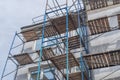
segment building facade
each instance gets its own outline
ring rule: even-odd
[[[119,67],[120,61],[120,45],[119,47],[120,39],[120,30],[119,32],[120,24],[120,0],[88,0],[78,1],[80,0],[74,1],[74,0],[69,3],[69,0],[68,2],[70,6],[68,6],[67,1],[65,5],[59,5],[58,2],[51,4],[53,3],[46,2],[46,12],[44,16],[44,20],[43,21],[34,23],[34,24],[22,27],[20,33],[23,38],[22,37],[23,42],[23,46],[24,47],[20,48],[21,53],[13,55],[14,61],[18,64],[16,74],[14,80],[119,80],[120,78],[119,74],[120,72],[119,70],[120,66]],[[57,4],[58,6],[54,6]],[[49,6],[52,5],[51,7]]]

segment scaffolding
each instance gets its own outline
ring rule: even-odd
[[[89,49],[89,44],[90,40],[88,39],[89,37],[90,36],[115,30],[119,29],[120,27],[120,15],[118,14],[117,13],[118,21],[119,25],[113,29],[111,29],[108,21],[108,17],[98,18],[100,19],[88,20],[87,17],[87,11],[98,9],[109,6],[114,5],[120,4],[120,0],[112,0],[112,4],[109,0],[82,0],[64,0],[67,2],[58,2],[58,0],[47,0],[46,3],[46,7],[45,11],[44,18],[43,20],[35,21],[36,19],[42,17],[40,16],[33,18],[34,25],[26,26],[21,28],[21,32],[19,33],[16,32],[11,45],[9,52],[2,75],[1,80],[4,80],[4,78],[12,73],[14,73],[15,76],[13,80],[16,80],[17,73],[18,69],[22,68],[26,65],[36,63],[38,63],[37,74],[37,79],[35,80],[40,80],[41,69],[42,61],[46,61],[50,69],[50,70],[55,77],[54,80],[61,80],[59,76],[55,72],[51,71],[53,66],[59,71],[62,76],[62,80],[92,80],[92,76],[91,72],[92,70],[106,67],[115,66],[120,64],[120,50],[116,50],[102,53],[90,54]],[[39,46],[39,50],[36,50],[28,53],[24,52],[24,50],[25,44],[37,40],[39,40],[40,45]],[[9,60],[10,60],[16,65],[16,69],[6,74],[5,73],[7,66]],[[21,50],[21,54],[13,54],[12,50],[18,47],[22,46]],[[14,46],[14,43],[16,39],[16,37],[23,43],[19,44],[18,44]],[[71,71],[73,67],[78,67],[79,71],[80,72],[73,72]],[[36,58],[32,59],[30,55],[31,54],[35,54],[39,55]],[[75,55],[76,54],[80,57],[76,57]]]

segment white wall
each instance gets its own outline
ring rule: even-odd
[[[113,31],[105,33],[101,36],[95,39],[90,42],[90,53],[99,53],[108,51],[120,49],[120,30],[115,30],[117,31]],[[102,8],[97,10],[89,11],[88,14],[88,20],[96,19],[98,18],[105,17],[109,17],[108,19],[110,27],[112,28],[118,26],[118,23],[117,16],[114,16],[119,13],[120,13],[120,4],[115,6],[110,6],[106,8]],[[104,79],[102,79],[102,78],[116,70],[120,68],[120,66],[116,66],[118,67],[111,67],[99,69],[93,70],[95,80],[104,80],[116,77],[119,77],[120,72],[119,70],[116,72],[112,74]],[[99,35],[95,35],[95,36],[90,37],[91,40],[93,38]]]
[[[120,13],[120,4],[116,5],[115,5],[107,7],[94,10],[90,11],[87,12],[88,18],[88,20],[91,20],[103,17],[111,16],[116,14]]]

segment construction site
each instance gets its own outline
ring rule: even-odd
[[[32,25],[28,25],[21,27],[21,31],[19,32],[15,32],[15,33],[8,55],[4,68],[2,73],[1,80],[120,80],[120,29],[120,0],[46,0],[46,3],[44,15],[38,16],[32,19],[33,23]],[[8,69],[11,65],[14,69]]]

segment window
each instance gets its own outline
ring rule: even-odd
[[[54,37],[52,37],[48,39],[46,38],[43,40],[45,41],[47,42],[44,42],[43,46],[46,46],[51,45],[57,43],[57,42]],[[41,40],[42,42],[41,38],[40,40],[36,40],[36,45],[35,49],[38,50],[39,50],[41,46]],[[54,39],[54,40],[53,41],[53,39]]]
[[[53,78],[55,78],[53,74],[53,73],[51,73],[54,72],[55,71],[53,67],[50,71],[50,69],[49,68],[42,70],[43,74],[41,72],[42,76],[41,74],[42,80],[56,80]],[[37,80],[37,71],[33,71],[35,72],[31,72],[31,76],[30,80]],[[51,72],[52,71],[51,70],[53,71]]]
[[[37,71],[33,72],[31,72],[31,79],[29,80],[37,80]]]
[[[44,70],[44,74],[48,80],[55,80],[54,77],[54,76],[52,72],[54,72],[55,71],[52,67],[52,71],[50,69],[46,69]]]

